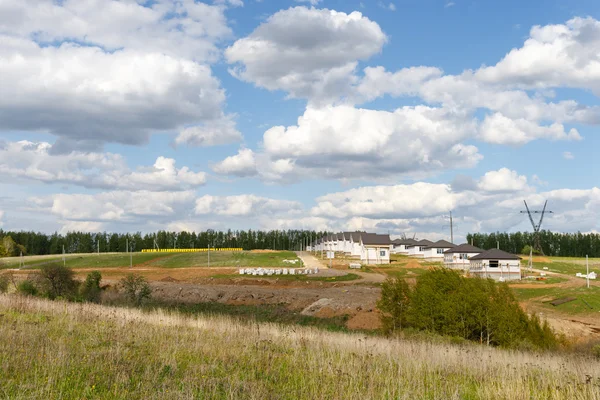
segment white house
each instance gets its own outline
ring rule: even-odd
[[[431,244],[433,245],[426,246],[423,252],[423,258],[434,261],[442,261],[444,258],[444,252],[456,246],[452,243],[448,242],[444,240],[440,240]]]
[[[407,247],[408,246],[416,243],[417,241],[413,239],[396,239],[392,241],[393,246],[392,250],[392,254],[405,254],[405,255],[409,253]]]
[[[433,244],[434,243],[428,240],[424,239],[414,243],[411,245],[407,245],[406,248],[407,251],[409,256],[422,258],[424,256],[426,248],[427,247]]]
[[[470,258],[479,254],[485,251],[481,249],[466,243],[454,247],[444,252],[444,263],[447,268],[453,269],[457,269],[467,271],[470,267]]]
[[[350,255],[353,257],[361,257],[362,252],[361,235],[365,234],[365,232],[352,232],[350,235]]]
[[[368,265],[377,264],[390,264],[390,253],[393,246],[390,239],[389,235],[383,235],[368,233],[363,233],[360,237],[362,247],[361,258],[361,262]]]
[[[516,280],[521,280],[521,271],[520,262],[521,258],[516,255],[508,253],[498,249],[492,249],[483,252],[470,258],[470,268],[469,270],[472,275],[484,278],[490,278],[501,281]]]

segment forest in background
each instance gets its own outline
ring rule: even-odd
[[[191,232],[179,232],[159,231],[155,233],[112,233],[102,232],[98,233],[76,232],[48,234],[28,231],[4,231],[0,229],[0,257],[24,255],[61,254],[64,246],[66,253],[117,252],[125,252],[127,243],[132,251],[154,248],[155,239],[159,248],[185,248],[232,247],[248,249],[300,250],[300,243],[308,243],[329,233],[305,230],[239,230]],[[541,230],[540,235],[543,252],[548,256],[581,257],[588,255],[592,257],[600,257],[600,233],[557,233]],[[483,249],[496,248],[498,244],[500,249],[515,254],[522,254],[525,247],[533,243],[533,232],[497,233],[469,233],[466,237],[468,242]]]

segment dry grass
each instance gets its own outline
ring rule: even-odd
[[[591,359],[557,354],[536,354],[501,350],[474,345],[447,345],[421,341],[392,340],[270,324],[244,324],[225,317],[188,317],[159,310],[147,313],[134,309],[56,302],[0,294],[0,397],[15,399],[57,398],[68,399],[95,398],[149,399],[153,398],[312,399],[578,399],[600,399],[600,362]]]

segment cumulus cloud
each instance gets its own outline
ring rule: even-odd
[[[150,133],[172,131],[187,126],[219,125],[228,118],[222,114],[226,95],[208,65],[218,54],[216,43],[231,34],[223,14],[223,7],[188,1],[158,1],[149,6],[127,0],[98,2],[70,0],[58,3],[50,0],[32,1],[9,0],[0,4],[0,14],[4,17],[0,22],[0,76],[4,77],[0,90],[0,130],[47,132],[59,138],[52,151],[67,153],[72,150],[98,150],[106,142],[138,145],[147,143]]]
[[[574,159],[574,155],[570,152],[566,151],[567,152],[563,152],[563,158],[567,160],[571,160]]]
[[[330,106],[322,108],[308,108],[295,126],[270,128],[264,135],[264,151],[271,159],[284,162],[281,176],[295,174],[339,179],[343,178],[386,177],[392,175],[429,173],[449,168],[472,167],[482,158],[475,146],[462,144],[461,140],[470,136],[476,131],[476,126],[470,118],[447,109],[420,106],[399,108],[393,112],[359,109],[348,106]]]
[[[576,17],[563,24],[540,26],[534,26],[530,32],[530,36],[521,48],[513,49],[496,65],[480,69],[476,75],[480,81],[510,85],[516,85],[527,88],[571,87],[586,89],[592,89],[596,95],[600,94],[600,75],[597,71],[597,66],[600,60],[600,22],[590,17],[584,18]]]
[[[177,215],[185,215],[187,209],[192,207],[195,196],[193,191],[165,192],[153,192],[145,190],[141,191],[112,191],[93,194],[68,194],[62,193],[44,197],[35,197],[30,200],[38,211],[49,212],[63,220],[72,221],[95,222],[133,222],[152,217],[165,219]]]
[[[490,143],[512,145],[522,145],[539,138],[544,138],[552,140],[582,140],[579,133],[575,128],[571,128],[567,133],[563,124],[555,123],[548,126],[540,126],[534,122],[523,119],[510,119],[499,113],[496,113],[485,118],[481,127],[481,138]]]
[[[294,201],[272,199],[253,195],[217,196],[205,195],[196,200],[195,211],[196,215],[209,215],[238,216],[265,215],[279,214],[302,209],[301,203]]]
[[[231,73],[238,78],[270,90],[284,90],[292,97],[306,98],[314,102],[325,102],[332,101],[344,95],[356,80],[354,70],[359,60],[366,60],[381,50],[387,39],[378,24],[363,16],[360,12],[344,13],[331,10],[300,7],[296,7],[280,11],[271,16],[248,36],[238,40],[224,52],[229,64],[234,64]]]
[[[226,175],[233,175],[241,177],[247,177],[257,175],[257,167],[254,152],[250,149],[240,149],[237,155],[231,156],[216,164],[212,168],[215,173]]]
[[[18,179],[24,179],[38,181],[46,183],[64,183],[91,188],[139,190],[143,189],[156,191],[165,190],[182,190],[202,186],[206,181],[206,174],[202,172],[193,172],[188,167],[176,168],[174,159],[158,157],[152,167],[140,167],[134,171],[130,171],[121,155],[109,153],[97,153],[75,152],[56,155],[52,154],[52,145],[46,142],[20,141],[16,142],[0,143],[0,181],[14,182]]]
[[[182,130],[175,139],[175,144],[184,144],[195,147],[202,147],[231,144],[242,141],[242,135],[236,128],[235,122],[229,117],[222,116],[222,118],[208,122],[200,126],[189,127]]]
[[[527,176],[519,175],[516,171],[512,171],[507,168],[501,168],[500,170],[487,172],[479,181],[479,188],[486,192],[517,192],[526,190],[529,188],[527,184]]]

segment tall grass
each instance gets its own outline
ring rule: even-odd
[[[87,398],[148,399],[226,398],[239,399],[518,399],[600,399],[600,362],[581,357],[508,351],[474,345],[446,345],[420,341],[393,340],[264,323],[259,324],[243,323],[227,317],[194,317],[158,310],[150,312],[88,304],[65,303],[0,294],[0,397],[14,399]]]

